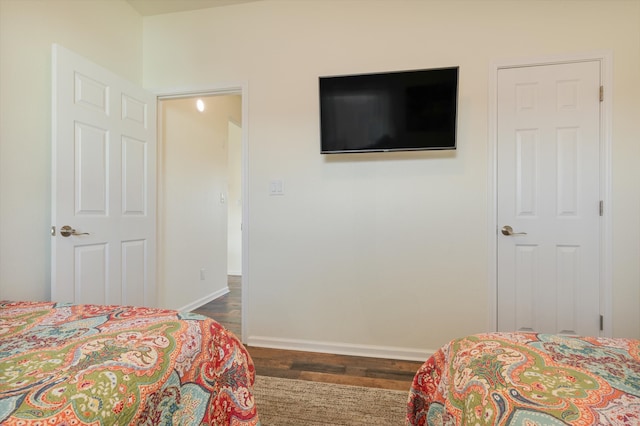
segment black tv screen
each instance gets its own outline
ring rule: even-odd
[[[321,153],[373,152],[456,149],[458,78],[458,67],[326,77],[319,77]]]

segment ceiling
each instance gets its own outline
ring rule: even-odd
[[[127,0],[130,5],[143,16],[150,16],[154,15],[178,12],[217,7],[260,1],[261,0]]]

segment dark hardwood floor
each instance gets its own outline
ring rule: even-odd
[[[257,374],[267,376],[298,379],[314,381],[408,391],[414,375],[422,362],[339,355],[246,346],[255,364]],[[230,275],[228,284],[230,289],[229,293],[193,311],[215,319],[239,337],[241,333],[241,277]]]
[[[237,336],[241,336],[241,276],[229,276],[228,281],[229,293],[210,302],[193,311],[194,312],[214,319],[223,325]]]

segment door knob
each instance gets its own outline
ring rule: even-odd
[[[513,228],[511,226],[507,225],[504,225],[501,230],[502,234],[508,236],[523,235],[527,235],[527,233],[525,232],[519,232],[517,233],[513,232]]]
[[[60,230],[60,234],[64,237],[68,237],[72,235],[91,235],[88,233],[79,233],[74,229],[68,225],[64,225]]]

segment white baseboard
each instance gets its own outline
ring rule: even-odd
[[[308,341],[304,340],[286,339],[258,336],[250,336],[247,340],[247,345],[251,346],[278,349],[328,353],[342,355],[370,357],[425,362],[436,350],[426,350],[410,348],[391,347],[368,345],[351,345],[339,343]]]
[[[209,295],[203,297],[182,307],[177,310],[181,312],[189,312],[198,308],[230,292],[228,286],[215,292]]]

